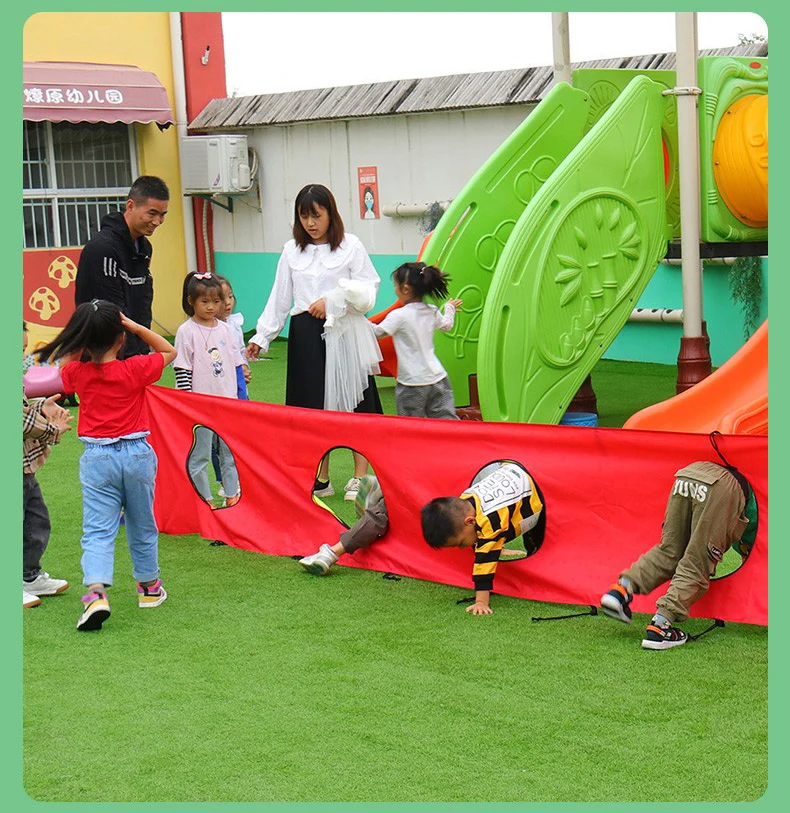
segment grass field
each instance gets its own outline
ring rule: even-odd
[[[81,507],[77,473],[80,444],[71,432],[54,452],[39,478],[53,518],[53,537],[43,563],[51,574],[71,580],[70,590],[24,612],[24,784],[29,795],[41,801],[261,801],[276,802],[745,801],[757,799],[767,787],[767,629],[733,623],[673,652],[645,652],[638,647],[646,615],[629,627],[593,616],[535,624],[530,617],[571,613],[573,609],[498,596],[494,616],[470,617],[456,601],[471,591],[350,568],[336,568],[325,578],[310,577],[291,559],[214,546],[197,536],[160,537],[160,564],[170,599],[158,609],[139,611],[124,540],[118,539],[111,619],[100,633],[76,633],[79,610]],[[636,409],[673,394],[675,370],[669,367],[601,361],[593,375],[603,425],[618,426]],[[275,342],[271,360],[254,364],[251,394],[256,399],[282,403],[285,343]],[[350,453],[340,454],[332,469],[336,485],[351,473]],[[394,412],[391,387],[381,382],[385,411]],[[709,623],[699,618],[683,626],[692,634]],[[337,511],[349,510],[338,496]]]

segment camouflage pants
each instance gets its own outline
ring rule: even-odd
[[[678,471],[667,505],[661,540],[620,575],[632,581],[634,593],[646,594],[669,579],[668,592],[657,600],[657,611],[674,623],[686,620],[691,607],[708,589],[718,563],[727,549],[741,538],[748,523],[743,514],[745,503],[743,491],[734,477],[724,467],[708,462],[697,462]]]
[[[389,527],[388,513],[382,492],[376,478],[372,475],[365,475],[361,480],[356,508],[360,518],[351,528],[340,535],[339,539],[347,553],[351,554],[360,549],[367,547],[385,534]]]

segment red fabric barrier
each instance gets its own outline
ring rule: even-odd
[[[481,467],[497,459],[516,459],[534,476],[544,495],[547,513],[546,539],[537,555],[498,567],[495,592],[528,599],[569,604],[595,605],[618,573],[659,540],[664,511],[676,469],[698,459],[718,460],[706,435],[579,427],[452,421],[346,414],[231,400],[153,387],[147,392],[153,430],[150,439],[160,459],[155,510],[161,532],[172,534],[197,533],[208,539],[219,538],[236,547],[279,555],[312,554],[320,542],[334,543],[343,526],[312,500],[310,491],[320,459],[330,448],[347,446],[365,454],[379,478],[390,513],[390,532],[371,548],[340,559],[342,563],[471,589],[472,550],[432,550],[421,537],[420,507],[435,496],[460,494]],[[719,439],[719,448],[749,479],[757,495],[760,517],[757,539],[751,557],[737,572],[713,583],[707,595],[693,607],[692,615],[766,625],[768,533],[767,436],[726,436]],[[187,477],[186,463],[196,422],[216,429],[234,452],[243,494],[237,506],[214,511],[202,502]],[[652,612],[661,587],[649,596],[636,596],[632,606],[638,612]]]

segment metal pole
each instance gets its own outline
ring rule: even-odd
[[[676,38],[676,86],[674,90],[677,100],[678,122],[678,148],[680,189],[683,320],[683,334],[678,362],[677,392],[682,392],[710,374],[711,364],[707,343],[703,336],[703,308],[702,267],[699,248],[700,224],[699,141],[697,111],[697,98],[700,93],[697,83],[697,14],[693,12],[676,12],[675,16]]]
[[[552,12],[552,31],[554,83],[562,82],[571,83],[571,71],[569,29],[569,12]]]

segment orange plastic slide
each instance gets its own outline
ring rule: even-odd
[[[649,407],[635,414],[624,424],[624,428],[705,433],[717,430],[726,434],[768,434],[768,324],[767,319],[743,347],[724,364],[708,377],[680,395]]]

